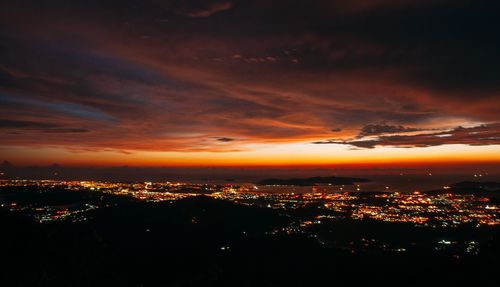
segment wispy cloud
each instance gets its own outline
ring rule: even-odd
[[[206,7],[198,9],[183,9],[178,11],[179,14],[194,18],[203,17],[208,17],[214,14],[227,10],[231,9],[234,5],[230,2],[226,1],[222,2],[216,2],[208,4]]]

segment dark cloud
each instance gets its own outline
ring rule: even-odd
[[[37,122],[28,121],[6,120],[0,120],[0,129],[18,130],[25,130],[38,131],[46,133],[82,133],[91,132],[87,129],[81,128],[65,128],[58,124],[51,123]]]
[[[225,137],[224,137],[217,138],[217,141],[224,142],[231,142],[235,140],[236,139]]]
[[[24,129],[28,128],[29,129],[49,129],[53,128],[58,127],[58,125],[49,123],[32,122],[28,121],[7,120],[6,120],[0,120],[0,128],[9,128],[20,129]]]
[[[55,128],[57,129],[52,129],[46,130],[43,132],[52,133],[86,133],[90,132],[90,130],[82,128]]]
[[[382,146],[403,147],[407,148],[414,147],[424,147],[437,146],[447,144],[462,144],[475,146],[490,145],[496,145],[500,144],[500,124],[496,123],[497,124],[484,125],[468,128],[460,127],[447,131],[420,133],[422,134],[408,135],[398,135],[380,136],[375,139],[366,139],[338,140],[332,139],[332,140],[313,142],[316,144],[340,144],[349,145],[361,148],[373,148],[377,146]]]
[[[363,127],[358,135],[359,138],[367,136],[396,133],[401,133],[419,131],[420,129],[401,126],[402,125],[395,125],[375,124],[368,124]]]

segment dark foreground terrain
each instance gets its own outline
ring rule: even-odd
[[[285,215],[276,210],[254,206],[248,206],[217,200],[204,196],[192,197],[171,202],[145,202],[134,199],[91,192],[69,193],[57,190],[43,193],[25,190],[15,198],[19,204],[27,204],[35,197],[38,205],[69,206],[83,202],[102,207],[87,212],[83,220],[68,220],[40,223],[34,220],[31,211],[12,211],[4,207],[0,212],[1,235],[0,240],[2,264],[0,286],[340,286],[366,284],[370,286],[459,286],[466,282],[479,286],[483,284],[494,286],[498,282],[499,260],[499,228],[466,226],[444,229],[417,227],[407,224],[389,223],[366,220],[339,220],[315,227],[322,240],[305,233],[271,233],[278,226],[286,226],[296,217],[305,216],[312,211],[306,209]],[[446,248],[436,247],[436,242],[444,237],[460,243]],[[415,244],[414,248],[402,250],[379,248],[385,242],[395,248],[400,244]],[[471,239],[481,243],[480,249],[469,251],[475,246],[461,246],[461,242],[471,242]],[[2,199],[7,202],[13,195],[2,191],[11,197]]]

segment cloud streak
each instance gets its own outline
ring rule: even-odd
[[[178,14],[193,18],[204,17],[208,17],[220,12],[228,10],[232,8],[233,4],[227,1],[217,2],[209,3],[205,4],[200,7],[194,7],[196,8],[189,7],[185,7],[180,8],[177,12]],[[204,2],[209,2],[208,0]]]

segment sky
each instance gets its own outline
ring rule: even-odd
[[[2,0],[0,7],[0,159],[20,166],[58,164],[69,166],[292,166],[447,164],[500,166],[500,39],[498,35],[500,3],[496,1],[358,0],[257,1],[179,0],[64,1],[60,0],[32,1]]]

